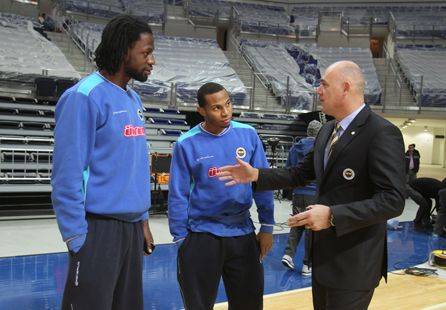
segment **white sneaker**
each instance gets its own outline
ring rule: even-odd
[[[281,262],[283,263],[283,265],[292,270],[296,269],[295,268],[292,257],[288,255],[284,255]]]
[[[312,268],[310,266],[303,264],[302,271],[302,275],[305,276],[310,276],[312,272]]]

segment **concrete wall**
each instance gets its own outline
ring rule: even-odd
[[[434,128],[433,127],[432,132],[434,136],[433,145],[432,164],[434,164],[444,166],[445,162],[445,155],[444,157],[445,149],[445,138],[435,138],[435,136],[445,136],[445,130],[442,128]]]
[[[321,32],[318,38],[318,46],[325,47],[355,47],[370,48],[370,40],[369,36],[353,37],[348,38],[344,35],[339,32]]]
[[[433,148],[434,136],[431,131],[425,132],[423,127],[411,126],[403,130],[403,135],[405,146],[406,151],[409,144],[415,143],[416,147],[419,151],[421,156],[421,164],[433,164]]]
[[[177,36],[181,36],[199,38],[203,38],[216,39],[216,27],[196,26],[195,27],[184,21],[171,21],[170,19],[166,25],[165,32],[166,35]]]
[[[37,4],[29,3],[25,3],[19,2],[12,0],[0,0],[0,11],[5,12],[21,15],[35,17],[37,20],[38,12],[38,8]]]

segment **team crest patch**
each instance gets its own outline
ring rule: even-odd
[[[138,116],[140,119],[140,120],[144,122],[145,120],[143,113],[141,109],[138,109],[137,112]]]
[[[236,157],[240,159],[242,159],[246,157],[246,150],[242,147],[240,147],[236,149]]]
[[[350,168],[346,168],[343,172],[343,177],[347,180],[352,180],[355,176],[355,174],[354,170]]]

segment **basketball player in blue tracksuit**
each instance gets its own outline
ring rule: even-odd
[[[269,191],[253,193],[251,185],[242,185],[231,188],[227,187],[215,177],[219,167],[234,163],[236,157],[249,162],[255,167],[268,167],[262,144],[253,127],[232,121],[232,105],[227,92],[221,85],[214,83],[207,83],[199,89],[197,96],[199,106],[197,111],[205,118],[203,122],[181,136],[175,146],[171,165],[168,202],[170,230],[175,242],[179,244],[177,274],[185,308],[189,310],[213,309],[221,276],[224,282],[230,309],[241,310],[262,309],[264,285],[262,259],[272,247],[273,215],[273,193]],[[261,225],[260,232],[256,235],[249,211],[254,197],[256,203]]]
[[[86,77],[64,93],[57,104],[55,113],[56,121],[52,181],[52,200],[61,234],[69,249],[68,275],[61,308],[73,310],[104,309],[143,309],[142,280],[142,259],[144,251],[150,253],[153,248],[153,240],[148,223],[148,210],[150,206],[150,184],[148,150],[144,127],[143,105],[139,97],[127,84],[131,78],[141,81],[146,81],[155,62],[153,56],[154,42],[152,32],[147,23],[131,16],[123,15],[112,19],[104,29],[101,42],[95,53],[99,71]]]

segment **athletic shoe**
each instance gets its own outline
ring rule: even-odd
[[[311,276],[312,270],[312,268],[310,266],[303,264],[302,271],[302,275],[305,276]]]
[[[296,269],[295,268],[292,257],[288,255],[284,255],[281,262],[282,262],[283,265],[292,270]]]

